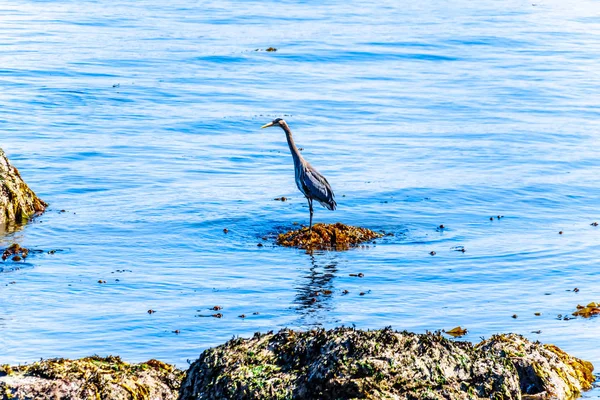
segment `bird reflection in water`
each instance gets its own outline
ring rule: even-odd
[[[326,260],[326,262],[319,263],[314,254],[310,254],[311,265],[307,274],[301,277],[301,282],[296,288],[297,292],[295,301],[296,305],[296,309],[300,315],[301,325],[308,326],[322,325],[324,323],[332,323],[338,321],[327,321],[328,313],[332,310],[333,296],[335,291],[334,280],[338,271],[337,266],[337,261]]]

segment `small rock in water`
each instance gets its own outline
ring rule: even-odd
[[[22,247],[19,244],[15,243],[5,249],[2,255],[2,260],[5,260],[10,257],[13,256],[11,259],[17,262],[22,260],[26,258],[29,254],[29,249]]]

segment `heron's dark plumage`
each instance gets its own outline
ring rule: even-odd
[[[334,198],[335,197],[332,189],[326,178],[322,175],[308,163],[303,166],[302,183],[303,188],[301,190],[307,198],[311,198],[318,201],[321,205],[330,210],[335,210],[337,205]]]

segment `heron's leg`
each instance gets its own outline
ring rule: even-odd
[[[309,231],[312,232],[312,228],[313,210],[313,203],[312,199],[308,198],[308,202],[309,206],[310,216]]]

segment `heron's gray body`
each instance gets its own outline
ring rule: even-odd
[[[333,191],[326,178],[304,159],[300,153],[294,142],[290,128],[284,120],[278,118],[271,123],[263,127],[278,125],[284,130],[286,137],[293,159],[295,171],[295,181],[298,188],[304,195],[308,201],[310,213],[310,227],[312,227],[312,223],[313,209],[312,204],[313,200],[317,200],[322,206],[330,210],[335,210],[337,205]]]
[[[295,181],[298,188],[305,196],[308,199],[313,199],[318,201],[321,205],[330,210],[335,210],[337,205],[334,198],[335,197],[332,189],[326,178],[322,175],[302,157],[293,140],[291,132],[288,126],[288,130],[284,129],[290,150],[293,158],[295,171]]]

